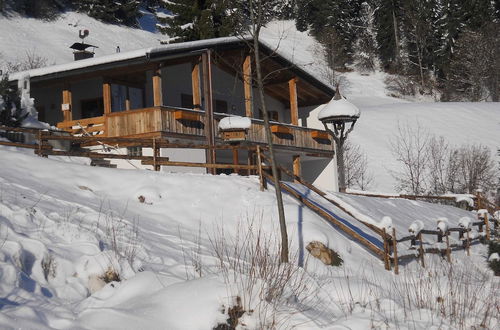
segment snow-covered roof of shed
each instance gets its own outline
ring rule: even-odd
[[[245,39],[237,37],[226,37],[222,38],[217,38],[194,41],[170,44],[131,51],[76,61],[63,64],[34,69],[11,74],[9,77],[12,82],[28,75],[31,77],[37,77],[69,71],[111,63],[143,58],[146,59],[152,56],[158,56],[184,50],[195,49],[202,49],[212,46],[230,44],[240,42]]]
[[[334,117],[343,118],[356,118],[356,119],[360,117],[360,111],[357,107],[339,94],[338,87],[336,94],[334,98],[322,108],[318,114],[318,119],[321,121],[330,118],[336,118]]]

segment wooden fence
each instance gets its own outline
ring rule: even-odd
[[[257,172],[258,166],[254,164],[203,163],[172,161],[167,157],[160,157],[160,149],[164,148],[199,149],[208,150],[212,148],[218,150],[231,150],[235,152],[242,149],[248,151],[255,152],[257,147],[240,145],[218,145],[211,147],[204,144],[187,144],[171,143],[163,139],[153,138],[131,138],[113,137],[81,136],[77,137],[69,135],[58,135],[62,132],[46,130],[0,126],[0,132],[20,132],[30,134],[36,139],[37,144],[29,144],[17,142],[4,141],[0,141],[0,145],[12,146],[16,147],[33,149],[36,154],[42,157],[55,156],[85,157],[93,159],[109,159],[140,160],[142,165],[151,165],[155,171],[159,171],[161,166],[170,166],[191,167],[213,169],[229,169],[235,172],[242,170]],[[151,148],[153,151],[152,156],[133,155],[91,151],[79,147],[88,145],[101,145],[105,147],[111,147],[115,149],[136,146],[134,147]],[[50,141],[62,141],[68,143],[71,147],[67,150],[56,150],[51,146]]]
[[[500,230],[500,221],[494,218],[490,220],[488,214],[478,214],[478,218],[476,222],[471,222],[469,227],[449,227],[444,233],[440,230],[431,230],[423,229],[415,233],[398,239],[395,228],[389,232],[359,219],[351,212],[335,201],[327,197],[327,194],[302,178],[296,175],[289,170],[278,165],[279,170],[287,175],[295,181],[305,186],[315,192],[340,209],[373,231],[374,234],[380,236],[384,247],[382,252],[367,240],[357,235],[334,219],[324,214],[319,209],[291,190],[285,185],[281,183],[281,188],[285,190],[304,204],[323,217],[337,226],[347,234],[355,239],[382,259],[387,270],[391,270],[393,267],[395,273],[399,274],[399,263],[403,260],[410,258],[417,258],[423,267],[425,267],[425,261],[424,257],[426,253],[440,254],[446,257],[447,261],[451,263],[451,252],[454,250],[465,250],[468,256],[470,253],[470,247],[472,243],[479,240],[483,237],[488,242],[491,237],[491,224],[492,222],[495,230]],[[447,247],[443,249],[433,248],[424,248],[424,236],[437,236],[437,242],[444,242]],[[412,246],[417,249],[418,254],[399,255],[398,250],[398,244],[410,241]],[[259,166],[258,173],[260,180],[261,190],[266,189],[266,179],[274,181],[272,175],[266,171],[265,167]],[[266,161],[269,162],[269,158],[258,147],[257,151],[258,165],[261,165]],[[450,235],[455,232],[458,234],[458,241],[462,241],[462,245],[454,245],[450,244]],[[470,233],[473,227],[477,227],[479,233],[485,233],[481,237],[471,238]],[[476,206],[486,206],[485,202],[481,200],[481,196],[477,196],[479,201]],[[363,196],[375,197],[392,198],[384,195],[367,195]],[[448,200],[454,197],[444,197]],[[401,194],[399,198],[404,198]],[[417,198],[422,196],[412,196]]]

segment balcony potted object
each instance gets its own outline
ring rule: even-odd
[[[220,120],[218,127],[221,134],[222,139],[227,142],[238,142],[246,140],[247,131],[251,126],[251,122],[250,118],[246,117],[234,116],[229,116]]]

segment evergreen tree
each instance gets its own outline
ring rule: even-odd
[[[211,38],[224,37],[232,34],[234,30],[234,16],[230,13],[234,12],[230,8],[230,2],[223,0],[171,0],[173,1],[163,2],[162,7],[171,12],[171,15],[159,18],[159,30],[178,42],[197,40]]]
[[[104,22],[116,24],[121,24],[129,26],[137,26],[137,20],[140,16],[139,7],[141,2],[137,0],[80,0],[78,1],[73,1],[76,7],[79,11],[83,12],[96,19]]]
[[[375,16],[375,24],[377,28],[377,41],[379,49],[379,56],[383,66],[387,70],[399,67],[400,58],[401,18],[401,7],[400,0],[374,0],[374,3],[377,9]]]
[[[22,116],[21,101],[17,88],[12,87],[9,82],[8,75],[3,75],[5,76],[0,76],[0,125],[3,125],[12,127],[16,127],[20,126],[21,122],[26,118],[27,114],[23,115]]]

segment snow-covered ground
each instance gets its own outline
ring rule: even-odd
[[[277,256],[277,225],[273,191],[260,192],[257,177],[218,176],[110,169],[89,167],[83,159],[57,158],[46,159],[37,157],[30,151],[0,146],[0,327],[8,328],[98,329],[102,328],[209,329],[227,318],[227,310],[240,295],[245,310],[250,311],[243,318],[250,329],[257,329],[275,320],[277,328],[305,329],[351,327],[406,327],[420,329],[450,325],[449,309],[445,305],[443,314],[434,301],[440,294],[458,304],[465,304],[466,295],[449,296],[456,284],[469,292],[478,291],[479,296],[461,320],[468,326],[480,324],[485,313],[481,308],[498,302],[499,282],[486,267],[486,248],[481,245],[473,246],[471,257],[466,257],[464,250],[453,253],[453,273],[482,279],[480,285],[473,282],[461,283],[458,277],[450,277],[448,266],[441,257],[427,257],[427,271],[414,262],[402,267],[401,275],[395,276],[383,269],[383,263],[334,229],[324,221],[289,197],[285,197],[286,218],[291,246],[293,281],[286,281],[285,290],[277,299],[265,298],[276,284],[268,277],[251,277],[248,262],[254,259],[244,245],[259,237],[268,254]],[[341,267],[328,267],[309,257],[305,247],[310,241],[320,241],[337,252],[345,262]],[[431,300],[418,306],[417,297],[406,298],[403,288],[429,272],[435,274],[427,280],[428,292],[418,292]],[[366,215],[378,219],[381,212],[396,219],[402,209],[386,207],[381,211]],[[118,272],[122,282],[104,283],[101,278],[109,269]],[[234,266],[234,246],[246,252]],[[494,314],[487,324],[492,328],[499,326]],[[425,208],[425,203],[414,201],[414,207]],[[221,267],[221,255],[227,266]],[[259,227],[264,235],[258,237]]]
[[[30,151],[0,146],[0,328],[51,329],[211,329],[228,318],[228,309],[236,304],[239,296],[244,312],[238,329],[259,329],[263,328],[326,329],[405,328],[418,329],[499,327],[500,282],[486,266],[486,247],[480,244],[472,246],[470,258],[463,250],[454,251],[450,265],[440,256],[426,255],[426,269],[414,261],[402,263],[399,277],[383,269],[383,263],[288,195],[284,197],[291,256],[290,266],[275,267],[279,237],[273,190],[260,192],[257,177],[216,176],[88,167],[89,160],[63,157],[39,158]],[[398,165],[388,150],[388,141],[397,129],[397,122],[420,123],[432,133],[445,136],[453,143],[480,143],[495,149],[500,139],[500,105],[493,103],[413,103],[386,96],[383,72],[365,76],[353,72],[344,74],[343,94],[361,109],[361,116],[351,137],[368,154],[369,168],[373,171],[377,190],[393,191],[394,181],[390,174]],[[88,43],[97,44],[96,56],[114,54],[117,45],[124,51],[157,46],[162,35],[100,23],[83,15],[69,12],[56,21],[43,22],[17,16],[0,17],[0,41],[3,60],[12,61],[23,57],[26,51],[35,52],[52,63],[63,64],[73,60],[69,45],[77,41],[78,29],[90,28]],[[453,224],[467,212],[420,202],[369,198],[334,196],[373,223],[388,224],[383,216],[390,216],[399,233],[403,234],[414,220],[423,220],[427,229],[432,229],[438,217],[447,217]],[[273,22],[263,33],[264,42],[277,44],[298,64],[328,81],[317,43],[305,33],[296,31],[291,22]],[[344,262],[340,267],[326,266],[310,256],[305,247],[312,241],[318,241],[337,252]]]

